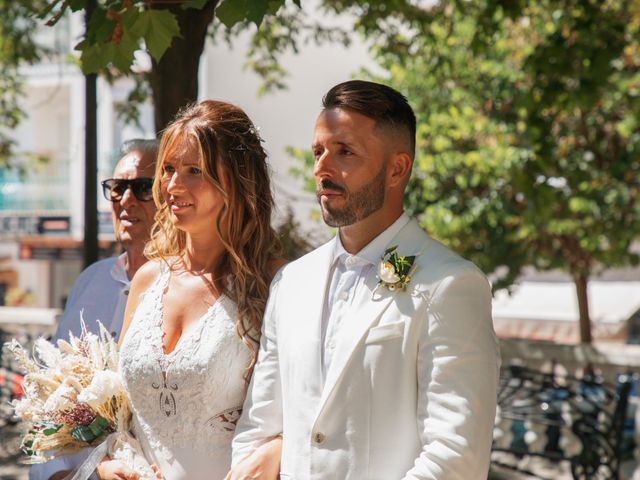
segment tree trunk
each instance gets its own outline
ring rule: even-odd
[[[578,301],[579,314],[580,332],[581,343],[587,344],[591,344],[592,340],[591,331],[591,324],[589,311],[587,287],[588,281],[588,277],[583,274],[574,275],[574,280]]]
[[[85,183],[84,187],[85,191],[83,250],[83,268],[87,267],[98,260],[99,253],[98,242],[97,174],[97,74],[86,74],[85,79]],[[88,30],[89,21],[96,5],[96,0],[89,0],[86,7],[85,20],[86,27]]]
[[[150,82],[154,106],[154,116],[156,133],[162,131],[172,119],[180,108],[197,100],[198,90],[198,76],[200,57],[203,51],[209,25],[213,20],[214,12],[219,0],[209,0],[202,9],[182,9],[179,4],[168,9],[176,16],[181,33],[181,38],[175,38],[158,63],[152,59],[152,68],[150,74]]]

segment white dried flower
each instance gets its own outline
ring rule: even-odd
[[[104,371],[96,371],[90,385],[82,390],[78,396],[78,401],[86,403],[94,409],[98,408],[114,396],[120,394],[123,389],[122,383],[120,377],[117,372],[106,370]]]
[[[14,409],[14,414],[24,421],[33,421],[37,418],[41,416],[42,412],[38,405],[34,403],[31,399],[27,398],[17,400],[13,400],[11,403]]]
[[[101,342],[98,336],[90,334],[87,339],[87,346],[89,357],[94,368],[99,369],[104,368],[104,360]]]
[[[10,343],[5,344],[7,348],[13,355],[22,369],[29,373],[39,371],[39,367],[29,356],[29,355],[18,341],[14,338]]]
[[[116,371],[118,370],[118,346],[110,332],[104,327],[102,323],[98,322],[101,342],[102,353],[104,361],[104,368]]]
[[[43,338],[38,338],[34,344],[34,348],[38,359],[46,366],[50,368],[56,368],[61,360],[61,355],[59,350],[52,344],[48,341]]]
[[[76,352],[74,350],[70,343],[62,339],[58,339],[57,341],[57,345],[61,353],[66,354],[72,354]]]
[[[44,405],[44,410],[51,413],[55,412],[64,411],[73,408],[75,403],[72,401],[76,399],[77,394],[75,389],[67,385],[61,385],[49,396]]]

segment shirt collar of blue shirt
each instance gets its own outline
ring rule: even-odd
[[[127,276],[126,267],[126,252],[121,254],[113,265],[111,269],[111,275],[114,280],[125,285],[129,285],[130,281]]]

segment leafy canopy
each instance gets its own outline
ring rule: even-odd
[[[635,264],[639,260],[630,247],[640,234],[640,127],[640,64],[639,21],[629,21],[629,1],[581,2],[542,0],[522,3],[519,12],[508,10],[499,2],[478,2],[476,9],[449,4],[432,9],[439,21],[431,22],[428,34],[417,37],[394,51],[379,51],[378,58],[390,74],[384,80],[405,93],[419,116],[418,153],[406,205],[430,232],[489,272],[496,272],[500,279],[494,287],[508,286],[528,264],[540,270],[562,269],[575,278],[587,278],[599,268]]]

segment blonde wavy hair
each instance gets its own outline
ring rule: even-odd
[[[279,241],[271,225],[271,216],[274,204],[265,152],[257,131],[250,119],[239,107],[221,101],[207,100],[184,108],[164,131],[160,143],[153,187],[153,197],[158,208],[150,239],[144,252],[148,259],[160,259],[170,264],[169,257],[183,257],[186,245],[186,235],[171,222],[169,207],[161,194],[161,181],[165,159],[186,142],[192,142],[199,149],[199,160],[204,177],[216,187],[223,199],[222,209],[217,219],[212,218],[211,225],[223,243],[225,252],[216,271],[215,287],[235,302],[239,315],[236,324],[236,332],[251,352],[251,361],[245,373],[245,380],[249,380],[257,355],[257,347],[273,269],[272,261],[280,254]]]

